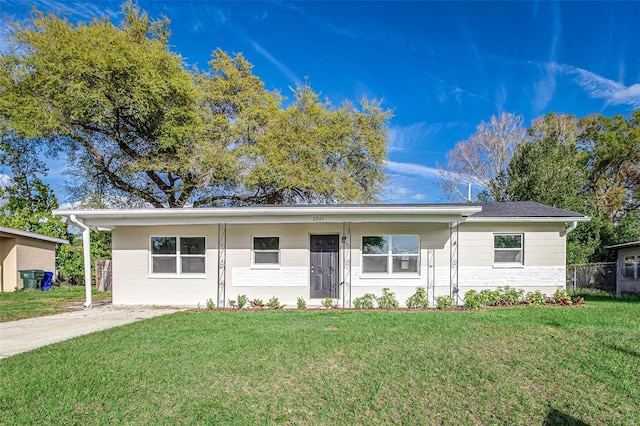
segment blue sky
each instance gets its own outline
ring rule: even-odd
[[[581,117],[590,113],[627,114],[640,106],[640,2],[240,2],[186,1],[139,1],[140,7],[155,17],[166,15],[171,21],[173,51],[180,53],[188,64],[204,67],[217,46],[229,52],[242,52],[268,87],[289,96],[289,88],[307,76],[313,88],[337,105],[345,99],[384,98],[384,106],[393,110],[388,158],[387,185],[381,201],[394,203],[443,201],[435,182],[436,166],[445,164],[447,152],[459,141],[470,136],[479,122],[504,111],[522,115],[527,126],[532,119],[546,112],[571,113]],[[60,13],[72,21],[86,21],[96,16],[117,17],[121,2],[100,1],[86,2],[39,0],[0,0],[2,15],[25,20],[34,4],[42,11]],[[61,162],[52,161],[49,180],[61,200],[67,200],[61,185],[64,180]],[[0,30],[0,48],[5,41],[6,27]]]

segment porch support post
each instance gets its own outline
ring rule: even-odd
[[[217,307],[225,307],[226,299],[225,291],[226,283],[226,223],[220,223],[218,226],[218,272],[217,295]]]
[[[91,268],[90,243],[90,229],[73,214],[69,218],[72,223],[82,230],[83,244],[84,275],[85,277],[85,300],[84,307],[89,309],[92,305],[92,291]]]
[[[435,307],[435,249],[428,249],[427,252],[427,298],[431,300],[431,304]]]
[[[343,252],[342,261],[343,259],[342,271],[343,275],[342,284],[342,308],[351,308],[351,230],[351,222],[343,222],[342,242]]]
[[[619,259],[617,259],[616,264],[616,298],[620,298],[621,296],[621,278],[622,274],[624,271],[624,261]]]
[[[450,296],[454,301],[457,306],[459,301],[458,286],[458,222],[450,222]]]

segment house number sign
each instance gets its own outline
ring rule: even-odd
[[[313,222],[321,222],[325,221],[325,218],[322,216],[313,216],[312,219]]]

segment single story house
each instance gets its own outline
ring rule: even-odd
[[[57,210],[53,214],[67,217],[82,230],[88,246],[89,226],[111,230],[113,249],[113,303],[117,305],[205,305],[209,298],[222,308],[242,294],[265,301],[274,296],[282,303],[294,307],[299,296],[310,305],[319,305],[324,298],[331,297],[339,306],[352,307],[354,299],[368,293],[380,295],[383,288],[391,288],[401,304],[420,287],[426,288],[431,302],[441,295],[450,295],[460,304],[466,292],[507,285],[531,291],[540,290],[549,295],[565,285],[566,235],[581,221],[590,220],[584,215],[531,202],[506,202],[485,204],[257,206],[247,207],[163,209],[86,210]],[[87,289],[87,307],[92,302]]]
[[[4,227],[0,227],[0,291],[7,292],[22,288],[23,284],[19,274],[19,270],[32,269],[38,269],[53,272],[55,271],[55,249],[58,244],[68,244],[67,240],[42,235],[35,233]]]
[[[608,249],[613,249],[617,251],[617,255],[616,292],[618,296],[623,292],[637,293],[640,294],[640,241],[625,243],[605,247]]]

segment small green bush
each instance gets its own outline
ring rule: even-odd
[[[500,304],[507,305],[516,305],[520,303],[523,299],[524,295],[524,290],[520,289],[513,288],[509,286],[503,287],[498,287],[498,291],[500,295]]]
[[[206,300],[206,305],[208,310],[214,310],[216,307],[216,305],[212,298],[210,298]]]
[[[488,306],[495,306],[499,305],[501,300],[501,296],[499,291],[493,291],[488,289],[484,289],[478,293],[478,301],[481,307]]]
[[[354,299],[354,305],[356,309],[373,309],[374,307],[374,303],[376,299],[375,295],[370,293],[367,293],[362,296]]]
[[[238,295],[237,300],[237,307],[239,310],[242,309],[248,304],[249,300],[247,296],[248,295]]]
[[[538,290],[534,292],[528,292],[525,297],[525,302],[529,304],[536,305],[542,305],[547,303],[547,296],[540,291]]]
[[[464,299],[464,306],[468,308],[475,309],[481,308],[482,307],[478,292],[474,290],[470,290],[466,292]]]
[[[399,307],[399,303],[395,296],[395,293],[391,292],[389,288],[383,288],[382,291],[383,292],[382,296],[376,299],[379,308],[384,309],[396,309]]]
[[[571,305],[572,303],[571,297],[568,294],[565,289],[559,288],[558,289],[554,294],[554,303],[564,305]]]
[[[331,308],[333,303],[333,299],[330,297],[325,297],[322,302],[322,306],[327,309]]]
[[[270,298],[266,305],[268,308],[273,309],[280,309],[284,307],[286,305],[281,305],[278,299],[274,296],[275,297]]]
[[[303,310],[307,308],[307,305],[305,299],[302,297],[298,297],[297,300],[297,307],[299,310]]]
[[[427,295],[425,289],[422,287],[418,287],[415,293],[407,299],[406,304],[407,307],[412,309],[416,308],[423,309],[429,307],[429,303]]]
[[[436,299],[436,303],[437,309],[445,309],[450,308],[454,306],[454,302],[452,297],[448,296],[438,296]]]

